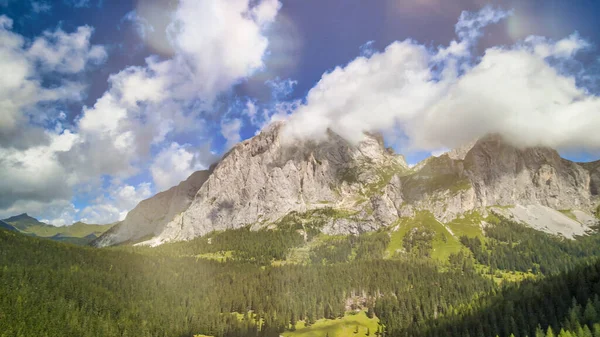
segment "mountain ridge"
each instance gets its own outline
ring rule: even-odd
[[[26,213],[22,213],[3,220],[0,225],[5,224],[11,227],[1,226],[4,228],[20,232],[27,235],[50,239],[58,241],[64,241],[84,245],[88,244],[90,241],[101,235],[112,226],[112,224],[104,225],[87,224],[79,221],[68,226],[56,226],[42,222],[31,216]]]
[[[542,212],[541,216],[558,219],[562,232],[545,229],[550,232],[568,237],[586,231],[588,218],[583,225],[565,233],[561,226],[575,226],[560,210],[578,210],[591,215],[598,203],[599,162],[583,165],[561,158],[555,150],[541,147],[519,148],[509,144],[498,135],[490,135],[437,157],[430,157],[411,169],[402,157],[385,148],[382,137],[375,134],[365,134],[361,143],[351,144],[330,130],[323,141],[281,139],[281,129],[284,124],[280,122],[268,126],[258,135],[237,144],[212,166],[210,171],[204,171],[202,182],[190,186],[175,212],[158,211],[160,218],[149,219],[154,223],[152,230],[138,230],[134,221],[121,235],[120,242],[142,241],[152,236],[145,244],[155,245],[170,241],[187,240],[217,230],[233,229],[248,226],[255,229],[271,226],[291,212],[302,214],[311,210],[325,208],[343,213],[347,215],[333,218],[322,226],[321,231],[328,234],[356,234],[391,225],[401,218],[412,217],[420,210],[430,211],[440,222],[447,222],[466,212],[476,210],[487,212],[490,207],[509,208],[516,205],[541,205],[530,212]],[[121,227],[116,227],[95,241],[100,246],[118,243],[108,237]],[[524,220],[523,212],[510,212],[506,216]],[[141,211],[149,201],[144,201],[133,210],[134,214]]]

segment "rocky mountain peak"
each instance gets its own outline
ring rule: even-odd
[[[479,140],[467,154],[464,160],[465,170],[475,188],[482,206],[497,205],[513,205],[519,202],[527,204],[539,204],[557,209],[587,209],[591,208],[590,191],[590,175],[584,168],[577,164],[561,158],[556,150],[545,147],[534,147],[520,148],[510,144],[498,135],[490,135]]]
[[[495,206],[526,205],[540,205],[544,210],[569,209],[589,210],[594,202],[590,192],[596,167],[586,168],[561,158],[555,150],[541,147],[527,148],[515,147],[498,135],[490,135],[438,157],[432,157],[410,170],[403,157],[385,147],[382,135],[366,133],[360,142],[353,144],[331,131],[321,140],[299,140],[285,137],[283,121],[267,127],[259,134],[234,146],[208,171],[197,172],[179,185],[139,204],[123,222],[99,239],[101,245],[127,241],[139,241],[146,237],[154,237],[144,243],[154,245],[169,241],[186,240],[214,231],[247,226],[256,229],[273,226],[290,214],[298,219],[317,210],[327,210],[336,214],[323,220],[321,231],[330,234],[350,234],[373,230],[392,224],[401,217],[410,217],[422,210],[431,212],[439,221],[448,221],[467,211]]]

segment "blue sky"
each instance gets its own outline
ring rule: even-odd
[[[554,146],[567,158],[585,162],[600,159],[600,140],[593,130],[600,126],[598,96],[600,92],[600,30],[597,22],[600,6],[596,1],[383,0],[379,1],[318,0],[144,1],[77,0],[52,1],[0,0],[0,70],[11,75],[0,81],[0,197],[0,218],[24,212],[61,226],[79,220],[98,223],[116,221],[140,201],[183,180],[194,170],[206,168],[234,143],[250,137],[272,120],[289,119],[289,135],[319,138],[327,127],[356,142],[363,131],[382,131],[387,143],[413,163],[489,132],[502,133],[519,145]]]

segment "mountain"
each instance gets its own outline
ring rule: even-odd
[[[3,229],[11,231],[19,231],[11,225],[1,220],[0,221],[0,228]]]
[[[254,137],[236,145],[208,171],[197,172],[179,185],[140,203],[124,221],[96,241],[97,245],[102,246],[125,242],[138,242],[150,237],[144,244],[155,245],[170,241],[188,240],[211,232],[248,226],[254,230],[276,226],[292,217],[303,224],[312,219],[315,210],[323,210],[330,214],[319,223],[319,230],[326,234],[356,234],[375,230],[396,223],[399,219],[414,218],[421,211],[430,212],[438,222],[445,224],[473,211],[483,214],[496,213],[528,224],[534,228],[569,238],[586,233],[598,220],[592,216],[599,202],[600,178],[600,162],[580,164],[561,158],[555,150],[541,147],[521,148],[512,145],[497,135],[490,135],[440,156],[429,158],[410,169],[402,156],[385,147],[381,136],[367,133],[359,143],[352,144],[331,131],[323,141],[287,141],[282,136],[283,123],[274,123]]]
[[[41,222],[35,218],[25,213],[19,215],[10,217],[2,221],[13,228],[13,229],[28,235],[51,239],[57,241],[67,242],[79,244],[87,244],[101,235],[113,226],[112,224],[102,225],[87,224],[82,222],[77,222],[69,226],[55,226]]]
[[[11,225],[17,229],[21,231],[25,231],[30,228],[41,226],[47,226],[47,224],[41,222],[25,213],[19,215],[13,216],[3,220],[5,222]]]
[[[189,178],[182,182],[177,186],[171,188],[139,203],[134,209],[129,212],[124,220],[118,223],[112,228],[97,239],[92,242],[92,244],[99,247],[127,242],[133,242],[159,234],[163,230],[165,225],[177,215],[187,209],[193,200],[196,193],[204,183],[210,174],[210,171],[199,171],[192,174]]]

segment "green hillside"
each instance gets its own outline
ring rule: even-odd
[[[26,231],[30,228],[36,228],[44,226],[49,226],[42,222],[41,222],[25,213],[18,215],[14,216],[1,220],[11,225],[21,231]]]
[[[17,229],[13,227],[13,226],[1,220],[0,221],[0,228],[3,229],[13,231],[17,231]]]
[[[19,215],[2,220],[2,221],[15,228],[24,234],[51,239],[58,241],[85,245],[104,233],[113,226],[113,224],[101,225],[86,224],[82,222],[78,222],[71,225],[58,227],[41,222],[34,218],[24,213]]]
[[[590,272],[600,256],[600,234],[596,233],[570,240],[540,232],[498,216],[487,216],[485,232],[480,228],[481,214],[467,214],[448,224],[439,223],[430,213],[420,212],[378,232],[349,236],[328,236],[312,231],[306,237],[301,230],[306,223],[302,217],[291,217],[277,228],[252,231],[247,228],[217,232],[190,241],[165,244],[156,248],[124,246],[102,249],[72,245],[79,238],[56,235],[51,241],[12,231],[0,230],[0,318],[0,336],[176,336],[251,337],[366,336],[411,336],[420,337],[453,336],[511,336],[527,337],[538,323],[541,330],[553,329],[575,331],[586,326],[593,331],[595,322],[590,308],[586,319],[584,307],[595,306],[594,299],[600,288]],[[530,322],[520,319],[531,308],[541,306],[555,310],[553,318],[546,312]],[[75,226],[72,235],[82,235],[87,225]],[[574,278],[564,273],[571,270],[579,274]],[[499,317],[509,317],[507,322],[499,321]],[[585,279],[585,287],[576,282]],[[582,314],[570,314],[571,308]]]
[[[249,237],[240,247],[245,254],[234,253],[235,260],[214,261],[179,253],[205,250],[201,241],[165,245],[158,250],[123,247],[104,249],[76,246],[27,236],[14,232],[0,230],[0,316],[0,336],[191,336],[195,334],[211,336],[277,336],[294,326],[306,336],[310,335],[304,321],[315,327],[332,327],[325,321],[344,317],[347,312],[345,301],[352,294],[365,294],[356,297],[359,307],[373,311],[373,293],[396,294],[413,305],[420,306],[429,313],[434,313],[431,297],[446,299],[440,307],[443,311],[467,301],[475,294],[489,291],[495,286],[485,278],[474,273],[455,270],[441,271],[435,263],[420,259],[408,260],[355,259],[349,262],[300,266],[291,264],[277,267],[262,264],[251,255],[262,250],[252,248],[261,246],[268,251],[270,244],[258,235]],[[252,319],[242,320],[227,313],[243,313],[252,311]],[[271,251],[276,255],[280,248]]]

